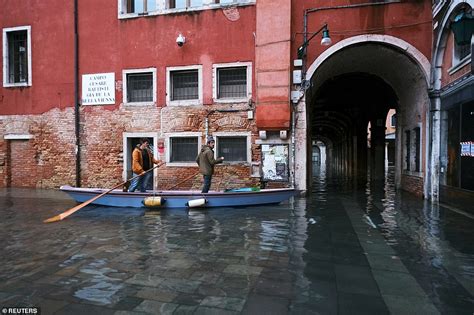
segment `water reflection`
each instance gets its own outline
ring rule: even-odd
[[[458,214],[395,190],[392,172],[388,173],[384,186],[365,183],[360,188],[348,179],[329,177],[324,169],[318,169],[309,195],[281,205],[250,208],[221,208],[204,211],[177,211],[145,212],[135,209],[116,209],[104,207],[87,207],[59,224],[44,225],[41,220],[74,205],[69,199],[35,197],[31,192],[15,191],[0,193],[0,215],[3,219],[0,235],[3,246],[0,257],[0,301],[26,301],[33,304],[51,300],[104,306],[120,311],[141,311],[138,305],[130,306],[130,300],[140,303],[160,298],[160,304],[197,306],[209,303],[215,310],[251,313],[253,303],[272,309],[281,303],[283,311],[296,314],[312,313],[335,314],[351,310],[351,303],[357,303],[356,310],[368,313],[385,313],[387,309],[373,278],[366,254],[354,229],[361,226],[371,235],[380,235],[420,285],[440,311],[447,313],[458,308],[471,309],[474,280],[474,252],[472,222]]]

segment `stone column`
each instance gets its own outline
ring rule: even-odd
[[[439,201],[439,189],[440,167],[440,149],[441,145],[440,141],[441,119],[440,111],[441,103],[439,92],[435,90],[435,92],[430,93],[430,107],[431,123],[430,134],[431,140],[430,144],[431,148],[430,161],[429,174],[428,174],[430,182],[429,183],[430,186],[429,189],[430,196],[429,197],[431,201]]]

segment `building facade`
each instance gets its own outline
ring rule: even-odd
[[[474,19],[472,12],[474,1],[436,1],[433,8],[434,22],[434,48],[432,64],[433,70],[432,74],[433,86],[432,96],[433,102],[433,110],[436,116],[436,122],[433,126],[434,130],[439,130],[439,136],[433,144],[434,160],[439,156],[439,176],[434,176],[433,182],[439,181],[439,198],[441,202],[450,203],[472,211],[472,202],[474,198],[474,69],[472,58],[473,44]]]
[[[167,162],[155,174],[154,186],[163,189],[197,188],[202,184],[194,159],[207,134],[216,137],[216,154],[225,156],[226,163],[218,167],[213,189],[253,185],[310,187],[313,142],[325,143],[328,167],[333,175],[382,180],[385,173],[385,122],[390,109],[397,112],[394,155],[396,187],[436,200],[442,179],[436,182],[443,164],[436,163],[436,150],[443,151],[443,145],[432,146],[442,136],[433,113],[433,95],[449,82],[432,76],[445,62],[437,52],[437,28],[433,34],[433,15],[437,20],[449,10],[439,10],[429,1],[394,1],[372,2],[324,1],[315,5],[313,1],[269,0],[112,0],[101,2],[91,0],[62,2],[55,0],[36,2],[3,0],[3,7],[9,14],[0,16],[0,25],[3,31],[2,60],[3,71],[0,100],[0,186],[55,188],[63,184],[110,187],[131,176],[131,151],[140,137],[150,138],[155,156]],[[331,46],[321,46],[316,42],[329,31]],[[367,128],[370,123],[371,147],[367,147]]]

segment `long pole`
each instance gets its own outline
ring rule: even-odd
[[[43,221],[44,223],[48,223],[57,222],[62,220],[67,217],[103,196],[124,185],[129,181],[131,181],[149,172],[150,172],[156,168],[161,166],[163,164],[159,164],[141,174],[135,176],[130,179],[125,181],[98,195],[74,207],[55,216],[50,218]]]

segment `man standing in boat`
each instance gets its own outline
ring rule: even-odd
[[[132,156],[132,169],[134,176],[139,175],[143,175],[135,178],[132,182],[129,188],[129,192],[133,192],[138,189],[142,192],[146,192],[146,188],[152,176],[152,172],[144,173],[151,169],[153,164],[158,164],[162,162],[154,158],[149,148],[149,140],[146,138],[141,138],[139,143],[133,151]]]
[[[202,193],[206,193],[209,191],[211,184],[212,176],[214,172],[214,167],[215,165],[223,162],[224,157],[220,157],[217,159],[214,158],[214,152],[213,150],[215,146],[215,139],[211,136],[207,136],[207,144],[202,146],[201,151],[197,156],[196,161],[199,166],[200,172],[203,176],[204,182],[202,190]]]

